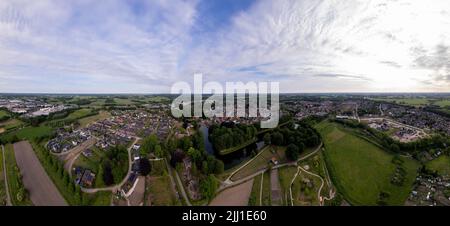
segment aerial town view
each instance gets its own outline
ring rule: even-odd
[[[24,1],[2,0],[0,7],[0,206],[177,206],[182,207],[265,206],[450,206],[450,4],[447,0],[419,1],[406,0],[388,1],[241,0],[104,1]]]

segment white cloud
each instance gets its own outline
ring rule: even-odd
[[[281,82],[281,90],[287,92],[376,91],[449,91],[449,66],[445,63],[436,68],[436,64],[448,58],[448,51],[438,56],[437,48],[450,46],[450,12],[450,2],[446,0],[416,1],[410,0],[349,1],[329,0],[324,1],[272,0],[260,0],[247,10],[234,15],[228,23],[212,32],[197,34],[190,29],[200,21],[209,19],[200,17],[196,11],[197,1],[180,0],[136,1],[139,5],[131,8],[122,1],[61,1],[43,0],[37,1],[5,0],[0,2],[0,76],[5,81],[0,84],[0,89],[7,91],[20,84],[37,91],[41,89],[71,92],[167,92],[171,84],[182,79],[190,81],[194,72],[204,73],[207,80],[229,81],[234,80],[273,80]],[[52,79],[62,84],[58,86],[32,85],[37,81],[52,84]]]
[[[327,89],[347,91],[448,91],[449,86],[439,86],[433,82],[433,86],[424,86],[421,80],[429,79],[433,71],[414,68],[415,55],[410,50],[418,44],[429,50],[448,42],[450,35],[449,24],[450,16],[441,10],[450,7],[450,2],[444,0],[438,1],[314,1],[267,1],[260,2],[248,11],[235,17],[231,26],[224,29],[193,54],[190,70],[202,70],[222,78],[226,74],[230,77],[239,77],[265,74],[272,75],[288,76],[282,87],[287,91],[328,91]],[[313,77],[318,74],[337,74],[342,76]],[[237,68],[252,68],[252,71],[229,71]]]

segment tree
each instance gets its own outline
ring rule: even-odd
[[[400,147],[396,144],[391,144],[390,146],[390,150],[394,152],[399,152],[400,151]]]
[[[279,132],[276,132],[272,134],[271,138],[272,144],[280,146],[284,144],[284,139],[283,135]]]
[[[154,151],[155,151],[155,146],[159,144],[159,141],[156,135],[155,134],[151,134],[149,137],[144,140],[142,145],[140,149],[140,154],[144,156],[145,156]]]
[[[192,161],[195,163],[196,163],[200,162],[202,158],[202,154],[200,153],[201,152],[192,147],[190,147],[187,153],[190,158],[191,156]]]
[[[151,166],[150,161],[146,158],[141,158],[139,161],[139,174],[142,176],[147,176],[151,171]]]
[[[287,146],[286,152],[286,156],[289,160],[294,161],[298,160],[299,154],[300,152],[298,146],[294,144],[291,144]]]
[[[202,164],[202,171],[204,174],[208,174],[209,172],[208,162],[207,161],[203,161]]]
[[[103,167],[104,171],[103,174],[103,178],[104,184],[108,186],[114,184],[114,180],[110,164],[107,162],[105,162]]]
[[[266,145],[270,145],[271,143],[271,137],[269,133],[266,133],[264,136],[263,141],[264,139],[264,144]]]
[[[220,174],[224,172],[224,165],[223,161],[219,160],[216,160],[215,168],[214,173],[216,174]]]
[[[200,191],[203,197],[209,201],[210,201],[215,197],[215,193],[218,188],[218,183],[216,179],[213,175],[209,175],[209,176],[202,180],[200,180]]]
[[[156,145],[154,149],[155,155],[160,158],[164,157],[164,151],[162,149],[161,145]]]

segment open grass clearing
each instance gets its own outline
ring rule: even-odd
[[[450,176],[450,157],[446,155],[442,155],[435,159],[426,163],[426,168],[433,171],[436,171],[439,175],[444,176]]]
[[[317,128],[323,136],[326,151],[324,153],[330,175],[334,183],[338,189],[351,204],[356,205],[377,205],[379,198],[381,192],[386,193],[390,196],[385,199],[386,205],[402,205],[410,193],[419,165],[416,161],[404,157],[400,157],[404,162],[402,166],[406,173],[403,185],[399,186],[391,183],[391,180],[396,171],[396,166],[392,161],[394,155],[383,150],[369,142],[352,134],[351,130],[340,125],[326,121],[319,124]],[[338,134],[339,139],[336,138]]]
[[[6,168],[8,183],[9,190],[11,198],[11,201],[14,206],[28,206],[33,205],[31,201],[28,196],[26,196],[22,199],[18,197],[19,190],[23,187],[23,184],[22,179],[20,175],[20,170],[18,166],[17,165],[15,156],[13,146],[12,144],[8,144],[6,145],[5,146],[5,154]]]
[[[78,120],[79,124],[80,122],[80,127],[86,127],[88,125],[97,121],[100,121],[111,117],[111,114],[109,112],[105,111],[100,111],[99,114],[91,116],[86,117]]]
[[[233,181],[237,180],[242,179],[255,173],[268,167],[270,163],[270,161],[273,157],[276,158],[279,163],[282,163],[286,161],[285,154],[285,147],[269,146],[268,146],[263,149],[258,154],[255,158],[250,161],[247,165],[242,168],[231,177],[232,182]]]

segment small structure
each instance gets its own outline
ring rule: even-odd
[[[276,157],[272,157],[270,161],[272,164],[277,165],[278,165],[279,162],[278,161]]]
[[[88,170],[85,170],[83,175],[81,179],[81,183],[83,187],[92,187],[93,183],[95,179],[95,175],[92,171],[87,169]]]

